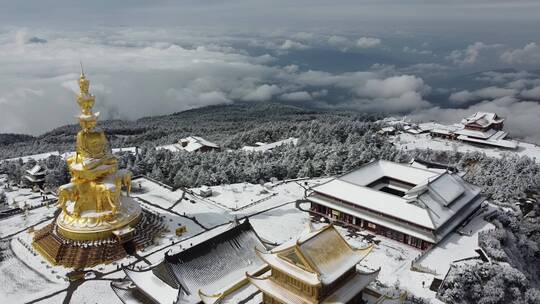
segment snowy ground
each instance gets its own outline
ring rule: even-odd
[[[488,209],[478,214],[465,226],[459,229],[459,231],[466,235],[455,232],[450,235],[432,249],[417,262],[421,265],[427,267],[436,271],[439,278],[444,277],[448,271],[452,262],[463,259],[478,256],[478,255],[474,250],[478,248],[478,232],[495,228],[494,225],[484,220],[484,216],[493,210],[494,206],[490,206]]]
[[[28,160],[32,159],[37,161],[39,160],[46,159],[51,156],[54,155],[58,156],[61,154],[57,151],[52,151],[54,152],[50,152],[32,155],[25,156],[0,160],[0,162],[3,161],[11,161],[21,159],[25,164]]]
[[[96,280],[87,280],[80,286],[75,291],[72,296],[71,303],[97,303],[118,304],[122,304],[122,302],[116,295],[110,286],[111,280],[107,279],[100,279]]]
[[[173,192],[157,183],[148,179],[144,178],[138,178],[132,181],[132,196],[141,198],[165,209],[171,208],[176,202],[182,198],[183,191],[179,190]]]
[[[23,213],[16,214],[0,220],[1,226],[0,233],[0,237],[4,237],[21,231],[39,223],[40,222],[49,219],[51,219],[56,208],[51,206],[50,208],[42,207],[29,210]]]
[[[5,191],[6,196],[8,205],[12,208],[16,208],[17,207],[21,208],[25,205],[29,207],[41,206],[45,202],[42,198],[41,193],[32,191],[28,188],[23,188],[13,187],[11,191]],[[47,196],[49,199],[54,197],[49,194]]]
[[[403,133],[390,138],[400,148],[408,150],[419,149],[424,149],[428,148],[433,150],[467,152],[480,152],[492,157],[499,157],[505,153],[515,154],[523,156],[528,156],[532,158],[536,158],[536,162],[540,162],[540,146],[533,144],[524,142],[520,142],[517,150],[511,150],[480,146],[476,146],[458,141],[442,139],[443,138],[433,138],[428,134],[423,134],[415,135],[407,133]]]
[[[208,200],[216,204],[232,210],[236,210],[257,202],[264,199],[268,199],[277,193],[269,189],[268,189],[263,186],[258,184],[242,183],[234,184],[210,187],[212,191],[212,196],[205,198]],[[193,188],[192,191],[196,193],[200,193],[200,188]]]
[[[265,188],[272,195],[260,195],[259,200],[252,200],[253,196],[254,190],[264,189],[262,186],[248,183],[242,184],[235,184],[235,186],[240,186],[250,190],[245,193],[247,203],[244,203],[237,211],[235,203],[227,203],[226,199],[220,198],[220,196],[227,197],[238,197],[241,201],[242,193],[237,193],[238,188],[225,186],[220,186],[214,187],[219,194],[213,195],[209,201],[215,203],[219,202],[219,206],[225,205],[232,209],[232,214],[238,217],[250,216],[264,210],[278,206],[304,198],[305,194],[304,187],[309,187],[326,182],[331,178],[315,178],[317,179],[301,180],[298,181],[294,180],[276,183],[270,187]]]
[[[255,230],[263,240],[275,243],[282,243],[292,238],[297,236],[305,229],[310,218],[308,213],[300,211],[296,208],[294,203],[290,203],[283,206],[257,215],[250,218],[250,221]]]
[[[203,198],[194,196],[186,193],[180,189],[172,191],[155,182],[145,178],[139,178],[133,181],[132,196],[139,198],[148,205],[153,205],[162,209],[171,210],[180,215],[194,218],[204,226],[208,228],[231,221],[234,218],[228,213],[227,208],[218,205]]]
[[[0,303],[21,303],[33,299],[37,295],[54,290],[59,289],[63,286],[55,282],[42,273],[35,269],[31,268],[20,259],[16,255],[11,248],[11,242],[5,241],[1,243],[3,259],[0,263],[0,282],[2,289],[0,296]]]
[[[417,296],[429,299],[433,303],[442,303],[435,298],[435,292],[428,289],[434,277],[433,275],[412,271],[410,269],[411,263],[417,256],[421,254],[421,251],[402,243],[377,235],[375,238],[381,241],[361,263],[363,265],[372,270],[382,267],[377,280],[381,283],[388,287],[397,287],[401,290],[407,291]],[[353,237],[348,235],[346,238],[353,246],[360,247],[365,247],[366,243],[361,236]],[[347,231],[342,231],[342,235],[347,235]],[[425,281],[425,288],[421,283]]]

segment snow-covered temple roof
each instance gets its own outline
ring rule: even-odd
[[[328,225],[323,228],[318,230],[312,229],[303,233],[296,240],[287,242],[269,251],[264,252],[257,249],[259,257],[272,267],[280,270],[310,285],[329,285],[339,278],[362,260],[372,250],[371,246],[361,249],[352,248],[332,225]]]
[[[137,286],[138,290],[151,299],[157,303],[175,303],[178,296],[179,290],[174,288],[167,284],[154,274],[153,270],[152,268],[141,271],[126,269],[124,269],[126,276]]]
[[[265,270],[267,266],[257,257],[254,248],[266,248],[247,219],[222,233],[173,255],[165,254],[164,260],[150,270],[139,271],[137,270],[125,269],[126,276],[150,299],[158,303],[174,303],[219,303],[222,298],[229,296],[232,291],[248,283],[245,272],[257,274]],[[182,297],[177,295],[182,291]]]
[[[434,172],[443,173],[447,171],[454,172],[458,172],[457,168],[448,164],[430,161],[425,160],[420,158],[413,158],[409,163],[412,167],[429,170]]]
[[[290,137],[292,138],[285,139],[271,143],[259,143],[261,142],[256,143],[256,146],[246,146],[242,147],[242,150],[252,152],[264,152],[269,151],[275,148],[283,145],[288,144],[296,145],[298,141],[298,138],[294,138]]]
[[[45,174],[45,171],[40,165],[36,164],[35,166],[28,170],[26,170],[27,174],[34,176],[43,175]]]
[[[464,181],[458,174],[418,168],[412,166],[380,160],[369,163],[356,170],[321,185],[312,188],[313,192],[307,197],[310,201],[327,206],[333,209],[351,214],[398,231],[432,242],[436,242],[446,235],[446,228],[449,224],[452,228],[460,222],[459,218],[469,215],[461,211],[472,207],[477,208],[483,200],[480,194],[481,189]],[[398,195],[391,192],[397,189],[403,195]],[[387,188],[392,191],[383,191]]]
[[[209,147],[218,149],[219,145],[215,143],[209,141],[201,137],[197,136],[190,136],[180,140],[180,142],[184,142],[188,144],[186,146],[182,148],[186,151],[191,152],[195,151],[203,147]]]
[[[498,117],[498,115],[494,113],[488,112],[476,112],[476,113],[462,120],[462,123],[466,125],[468,124],[472,124],[477,125],[481,127],[488,127],[492,124],[502,123],[505,119]]]
[[[326,285],[332,285],[354,268],[354,275],[330,294],[323,302],[316,302],[312,299],[298,293],[294,293],[282,286],[267,274],[260,276],[248,275],[250,282],[261,290],[286,303],[346,303],[367,286],[378,274],[378,270],[370,273],[361,272],[356,267],[371,251],[372,245],[359,249],[351,247],[332,224],[317,230],[311,227],[297,238],[289,241],[269,251],[257,251],[262,260],[269,264],[272,269],[276,269],[309,285],[317,286]]]
[[[514,140],[505,139],[507,133],[503,131],[498,131],[491,136],[487,138],[480,138],[472,136],[462,134],[457,137],[457,139],[468,142],[477,143],[497,147],[512,149],[516,149],[518,146],[518,142]]]

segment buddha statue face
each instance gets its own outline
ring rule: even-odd
[[[86,132],[95,128],[97,124],[97,122],[95,119],[89,120],[82,120],[81,118],[80,123],[80,124],[83,130],[84,131]]]

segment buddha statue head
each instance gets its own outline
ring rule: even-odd
[[[97,119],[94,115],[92,118],[79,118],[80,125],[84,132],[87,132],[92,130],[96,127],[97,123]]]

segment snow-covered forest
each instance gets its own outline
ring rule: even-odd
[[[509,154],[499,158],[489,157],[481,153],[460,153],[451,151],[415,150],[398,150],[388,138],[376,132],[383,126],[374,116],[350,113],[309,111],[294,107],[273,105],[259,106],[236,105],[229,107],[213,107],[154,118],[145,118],[133,123],[107,122],[103,125],[111,135],[113,146],[124,147],[136,145],[140,147],[137,155],[125,152],[120,153],[120,166],[139,174],[143,174],[176,188],[226,184],[245,182],[257,183],[269,181],[274,178],[281,180],[308,177],[339,175],[374,159],[386,159],[405,163],[415,158],[449,164],[466,172],[464,179],[482,187],[486,198],[505,208],[491,216],[496,229],[482,236],[481,245],[495,262],[460,267],[448,281],[440,295],[448,303],[508,303],[510,298],[515,303],[540,303],[540,208],[537,203],[524,209],[517,206],[527,198],[538,194],[540,187],[540,166],[534,159]],[[69,151],[73,148],[73,136],[77,130],[75,126],[66,126],[32,140],[3,145],[0,149],[2,158],[54,150]],[[161,144],[170,144],[187,135],[201,135],[219,143],[224,150],[205,153],[174,152],[154,149]],[[68,181],[66,163],[60,156],[51,156],[38,162],[47,169],[46,186],[53,188]],[[298,145],[282,145],[269,153],[241,151],[237,148],[261,141],[274,141],[291,137],[299,138]],[[25,170],[35,165],[35,161],[23,163],[20,159],[0,164],[0,172],[6,173],[11,181],[20,182]]]

